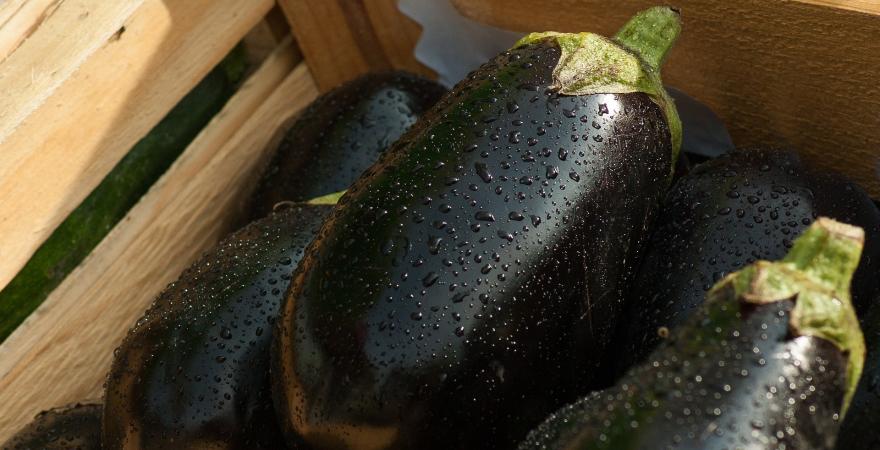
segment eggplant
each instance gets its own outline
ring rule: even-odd
[[[162,292],[129,332],[116,352],[106,384],[103,418],[103,440],[105,449],[135,448],[156,449],[276,449],[284,446],[271,399],[269,377],[269,352],[273,327],[292,272],[332,205],[303,205],[281,210],[251,224],[227,238],[196,262]]]
[[[447,91],[444,87],[433,81],[405,72],[370,73],[346,83],[319,97],[297,118],[285,135],[263,174],[249,205],[251,221],[263,217],[281,202],[302,202],[344,190],[377,160],[378,156],[403,134],[408,128]]]
[[[872,450],[880,449],[880,434],[876,431],[880,430],[880,305],[880,294],[878,294],[868,314],[860,320],[865,339],[867,351],[863,373],[849,409],[840,429],[836,449],[841,450],[859,449]],[[880,279],[880,271],[875,274]]]
[[[613,40],[591,34],[533,33],[467,77],[430,111],[347,191],[297,269],[278,322],[272,354],[273,394],[289,445],[322,449],[417,449],[512,448],[544,415],[589,388],[618,315],[617,306],[671,174],[680,144],[680,125],[673,105],[663,90],[657,70],[680,29],[678,13],[668,8],[653,8],[634,17]]]
[[[734,149],[733,141],[724,123],[711,108],[696,99],[677,89],[666,87],[674,101],[682,123],[682,139],[681,156],[689,155],[696,160],[717,157]]]
[[[664,202],[642,263],[634,282],[623,322],[616,341],[617,351],[610,358],[617,369],[609,384],[628,368],[644,359],[662,339],[662,335],[682,323],[701,304],[708,289],[727,274],[757,260],[775,260],[783,257],[791,246],[793,238],[801,233],[819,216],[826,216],[861,227],[866,231],[866,246],[852,288],[853,303],[860,316],[865,313],[880,289],[876,274],[880,272],[880,213],[868,196],[860,187],[839,175],[825,171],[814,170],[802,163],[796,153],[782,150],[753,148],[738,150],[697,166],[674,185]]]
[[[858,261],[864,235],[861,229],[820,217],[795,243],[783,260],[777,262],[759,261],[725,277],[707,293],[705,303],[676,329],[645,363],[633,369],[613,387],[586,397],[552,414],[518,449],[615,450],[656,450],[787,449],[810,450],[831,449],[861,372],[865,354],[864,342],[848,290]]]
[[[0,447],[3,450],[101,450],[101,404],[76,404],[69,406],[51,409],[38,414],[33,421],[20,430],[11,438]]]
[[[682,144],[674,172],[673,181],[676,182],[690,171],[696,163],[705,161],[712,157],[717,157],[733,149],[734,145],[725,125],[717,115],[706,105],[675,88],[667,87],[669,93],[673,99],[682,124]]]

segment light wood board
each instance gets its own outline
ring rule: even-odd
[[[431,77],[437,76],[414,58],[414,49],[421,33],[420,26],[397,10],[397,0],[277,0],[287,17],[299,46],[320,89],[324,92],[360,75],[372,71],[396,69],[409,71]]]
[[[711,0],[677,0],[674,4],[682,10],[683,33],[663,69],[664,81],[704,102],[721,116],[738,146],[779,145],[794,148],[815,165],[847,174],[866,188],[876,198],[880,198],[880,85],[880,1],[809,0],[805,1],[755,0],[719,1]],[[503,28],[522,31],[588,31],[611,35],[636,11],[657,4],[650,0],[630,0],[615,2],[613,7],[605,0],[452,0],[467,17]]]
[[[32,32],[36,29],[57,10],[61,0],[0,0],[0,62],[17,49],[20,44],[29,37]]]
[[[879,15],[880,15],[880,0],[793,0],[798,2],[826,6],[834,8],[843,9]]]
[[[241,201],[276,140],[279,126],[316,97],[317,90],[304,64],[294,68],[296,57],[288,41],[243,86],[167,172],[92,253],[0,347],[0,443],[39,411],[54,406],[101,396],[102,386],[115,347],[156,295],[198,256],[229,232],[235,216],[231,213]]]
[[[272,0],[66,0],[0,65],[0,168],[0,277],[0,288],[4,287],[57,225],[81,202],[129,149],[155,125],[272,7]]]

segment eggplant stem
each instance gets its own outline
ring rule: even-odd
[[[653,7],[636,14],[620,29],[614,37],[615,41],[638,55],[648,65],[653,69],[658,71],[663,63],[667,54],[679,36],[681,29],[681,20],[679,10],[669,7]]]

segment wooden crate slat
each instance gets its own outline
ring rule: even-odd
[[[131,17],[134,11],[143,5],[144,0],[125,0],[110,2],[98,0],[86,0],[46,4],[32,11],[31,3],[26,1],[11,19],[20,19],[31,31],[17,29],[15,20],[4,26],[1,35],[12,40],[25,39],[18,52],[14,52],[0,64],[0,92],[5,93],[0,98],[0,144],[21,124],[26,117],[46,101],[55,91],[79,66],[110,39]],[[0,164],[0,177],[9,169],[9,162],[15,160],[4,154]],[[12,149],[19,155],[27,153],[25,149]]]
[[[876,15],[880,15],[880,1],[876,0],[793,0],[798,2],[824,6],[872,14]]]
[[[396,0],[277,0],[287,17],[299,46],[320,89],[326,91],[344,82],[370,71],[397,69],[403,69],[433,77],[432,72],[415,60],[413,52],[420,33],[419,25],[398,11]]]
[[[44,21],[52,15],[59,5],[59,0],[8,0],[0,3],[0,63],[10,54]]]
[[[161,179],[78,268],[57,288],[37,311],[0,346],[0,402],[4,412],[0,417],[0,443],[39,411],[53,406],[101,396],[103,382],[115,348],[125,333],[158,293],[198,256],[230,231],[235,209],[243,198],[271,148],[280,125],[317,96],[317,90],[304,64],[294,69],[296,57],[288,42],[284,49],[272,55],[229,102]]]
[[[4,120],[0,125],[7,133],[5,139],[0,138],[0,236],[0,288],[6,285],[43,241],[101,180],[126,152],[158,122],[263,16],[273,5],[272,0],[194,0],[178,1],[145,0],[124,21],[125,31],[98,42],[87,42],[82,45],[99,46],[44,100],[13,128]],[[63,25],[48,21],[0,66],[0,91],[4,102],[20,101],[25,106],[31,99],[10,100],[6,93],[22,91],[27,85],[16,72],[7,72],[7,67],[18,67],[17,58],[41,59],[44,55],[25,52],[31,40],[44,38],[66,40],[73,31],[63,30]],[[88,0],[102,5],[131,3]],[[112,22],[115,32],[122,29],[121,22]],[[67,2],[54,14],[60,14]],[[12,112],[30,109],[12,108]]]
[[[273,52],[282,41],[291,37],[289,26],[286,20],[279,8],[275,7],[243,37],[242,42],[246,52],[247,59],[253,64],[257,65]],[[298,48],[294,46],[293,50],[299,54]]]
[[[422,32],[422,28],[419,24],[400,12],[397,4],[399,0],[366,0],[366,11],[375,34],[389,61],[392,68],[403,70],[423,75],[432,79],[436,79],[436,73],[415,59],[414,51]]]
[[[725,1],[703,0],[680,0],[674,3],[682,9],[683,32],[663,70],[664,81],[706,103],[722,117],[738,145],[788,145],[819,166],[847,174],[866,188],[876,198],[880,198],[880,86],[877,82],[880,67],[880,2],[831,0],[804,2],[756,0]],[[452,0],[456,7],[470,18],[503,28],[524,31],[590,31],[610,35],[635,12],[657,3],[649,0],[633,0],[617,3],[612,7],[600,0],[569,1],[565,0]],[[860,6],[873,14],[857,11]]]

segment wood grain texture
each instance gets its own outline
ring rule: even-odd
[[[366,13],[375,35],[388,60],[391,67],[395,69],[405,70],[435,79],[437,74],[416,60],[414,56],[414,51],[423,30],[419,24],[400,12],[397,4],[399,0],[364,0]]]
[[[110,364],[113,350],[156,295],[197,257],[229,232],[234,215],[230,213],[241,199],[271,148],[280,124],[316,97],[317,89],[303,64],[291,72],[294,59],[289,53],[274,56],[249,80],[163,177],[127,216],[46,301],[0,348],[0,443],[40,410],[88,398],[101,398],[104,378]]]
[[[415,59],[413,52],[421,32],[420,26],[398,11],[396,0],[277,0],[287,17],[299,46],[320,89],[326,91],[346,81],[371,71],[399,69],[434,77],[433,73]]]
[[[0,143],[0,250],[0,288],[6,285],[43,241],[100,181],[127,151],[157,123],[262,17],[273,5],[272,0],[123,0],[111,2],[100,0],[66,0],[0,67]],[[38,43],[73,40],[80,21],[88,21],[99,15],[103,19],[91,25],[90,39],[80,44],[94,51],[77,50],[70,53],[40,53]],[[89,3],[92,9],[66,10],[80,3]]]
[[[21,44],[25,40],[48,18],[56,11],[61,0],[6,0],[0,2],[0,63]]]
[[[247,60],[256,68],[270,54],[276,49],[281,42],[291,38],[289,25],[279,8],[275,7],[242,38],[242,45],[244,46]],[[301,60],[301,54],[295,44],[291,48]]]
[[[817,165],[845,173],[867,188],[875,198],[880,198],[880,86],[877,81],[880,63],[880,16],[853,10],[856,5],[875,2],[833,2],[849,4],[849,9],[792,1],[744,0],[733,2],[719,2],[711,0],[680,0],[674,3],[682,9],[683,31],[663,70],[664,81],[708,104],[726,123],[737,145],[783,145],[792,147]],[[503,28],[524,31],[590,31],[610,35],[635,12],[656,3],[648,0],[628,0],[615,3],[613,9],[601,0],[452,0],[463,14],[473,19]]]
[[[15,28],[8,31],[10,38],[27,38],[19,50],[5,59],[0,67],[0,92],[15,94],[0,96],[0,142],[4,141],[21,123],[25,118],[46,101],[65,80],[89,57],[109,40],[120,29],[135,10],[142,6],[144,0],[125,0],[103,3],[99,0],[71,0],[43,4],[44,8],[32,8],[30,2],[26,2],[12,19],[21,17],[31,30],[23,36],[17,34]],[[8,168],[5,159],[0,162],[0,175]]]
[[[855,11],[877,15],[880,15],[880,0],[794,0],[798,2],[824,6]]]

